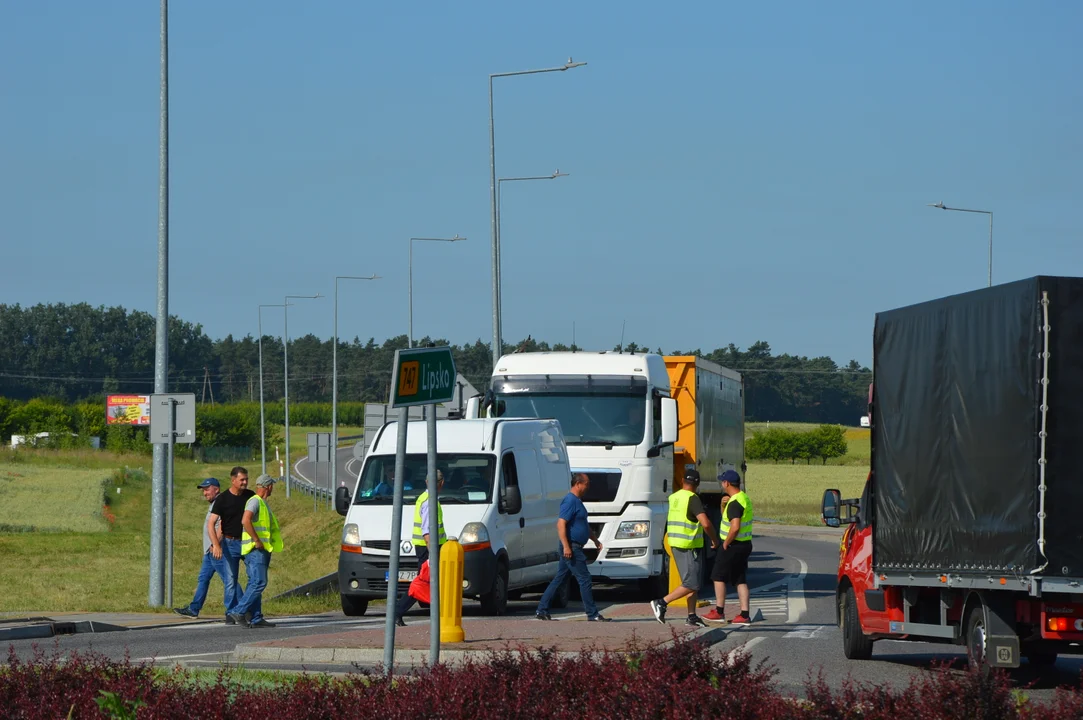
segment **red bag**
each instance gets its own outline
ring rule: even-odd
[[[410,584],[408,590],[408,595],[413,598],[421,602],[430,603],[430,587],[429,562],[427,559],[422,565],[416,578]]]

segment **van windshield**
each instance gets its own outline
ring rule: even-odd
[[[439,498],[442,504],[490,504],[492,495],[494,470],[494,457],[490,455],[437,454],[437,470],[443,474],[444,484]],[[393,491],[395,464],[395,455],[375,455],[367,458],[354,500],[354,504],[391,505],[393,501]],[[404,506],[411,506],[426,489],[427,455],[423,454],[406,454],[404,478]]]

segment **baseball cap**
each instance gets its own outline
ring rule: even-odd
[[[719,482],[726,482],[736,487],[740,487],[741,480],[739,474],[734,470],[727,470],[718,476]]]
[[[257,478],[256,483],[256,487],[267,487],[271,486],[277,482],[277,480],[269,475],[263,474]]]
[[[197,489],[203,489],[211,486],[220,488],[220,482],[215,478],[205,478],[198,486],[197,484]]]
[[[684,474],[684,479],[691,482],[698,484],[701,480],[699,471],[695,469],[687,469]]]

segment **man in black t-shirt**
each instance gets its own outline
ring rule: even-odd
[[[721,551],[717,554],[712,574],[716,598],[716,607],[704,616],[708,620],[724,621],[724,606],[727,583],[736,587],[741,611],[730,621],[734,624],[750,624],[750,592],[746,576],[752,548],[751,533],[751,518],[743,526],[746,507],[742,503],[752,504],[747,495],[741,491],[741,478],[735,470],[727,470],[718,476],[723,493],[728,498],[723,509],[725,520],[722,525],[729,527],[723,541]]]
[[[239,577],[239,566],[241,558],[241,550],[242,520],[247,500],[256,494],[247,488],[248,482],[248,473],[244,467],[238,466],[233,468],[230,474],[231,485],[228,491],[220,493],[215,500],[207,521],[208,532],[212,544],[211,553],[216,560],[225,556],[233,576],[235,592],[232,598],[227,599],[226,616],[225,624],[234,624],[229,616],[234,610],[244,593]],[[212,530],[220,519],[222,538],[220,542]]]

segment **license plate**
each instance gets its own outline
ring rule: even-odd
[[[400,570],[398,573],[398,582],[412,582],[417,576],[417,571],[410,571]],[[389,580],[389,571],[385,571],[385,581]]]

